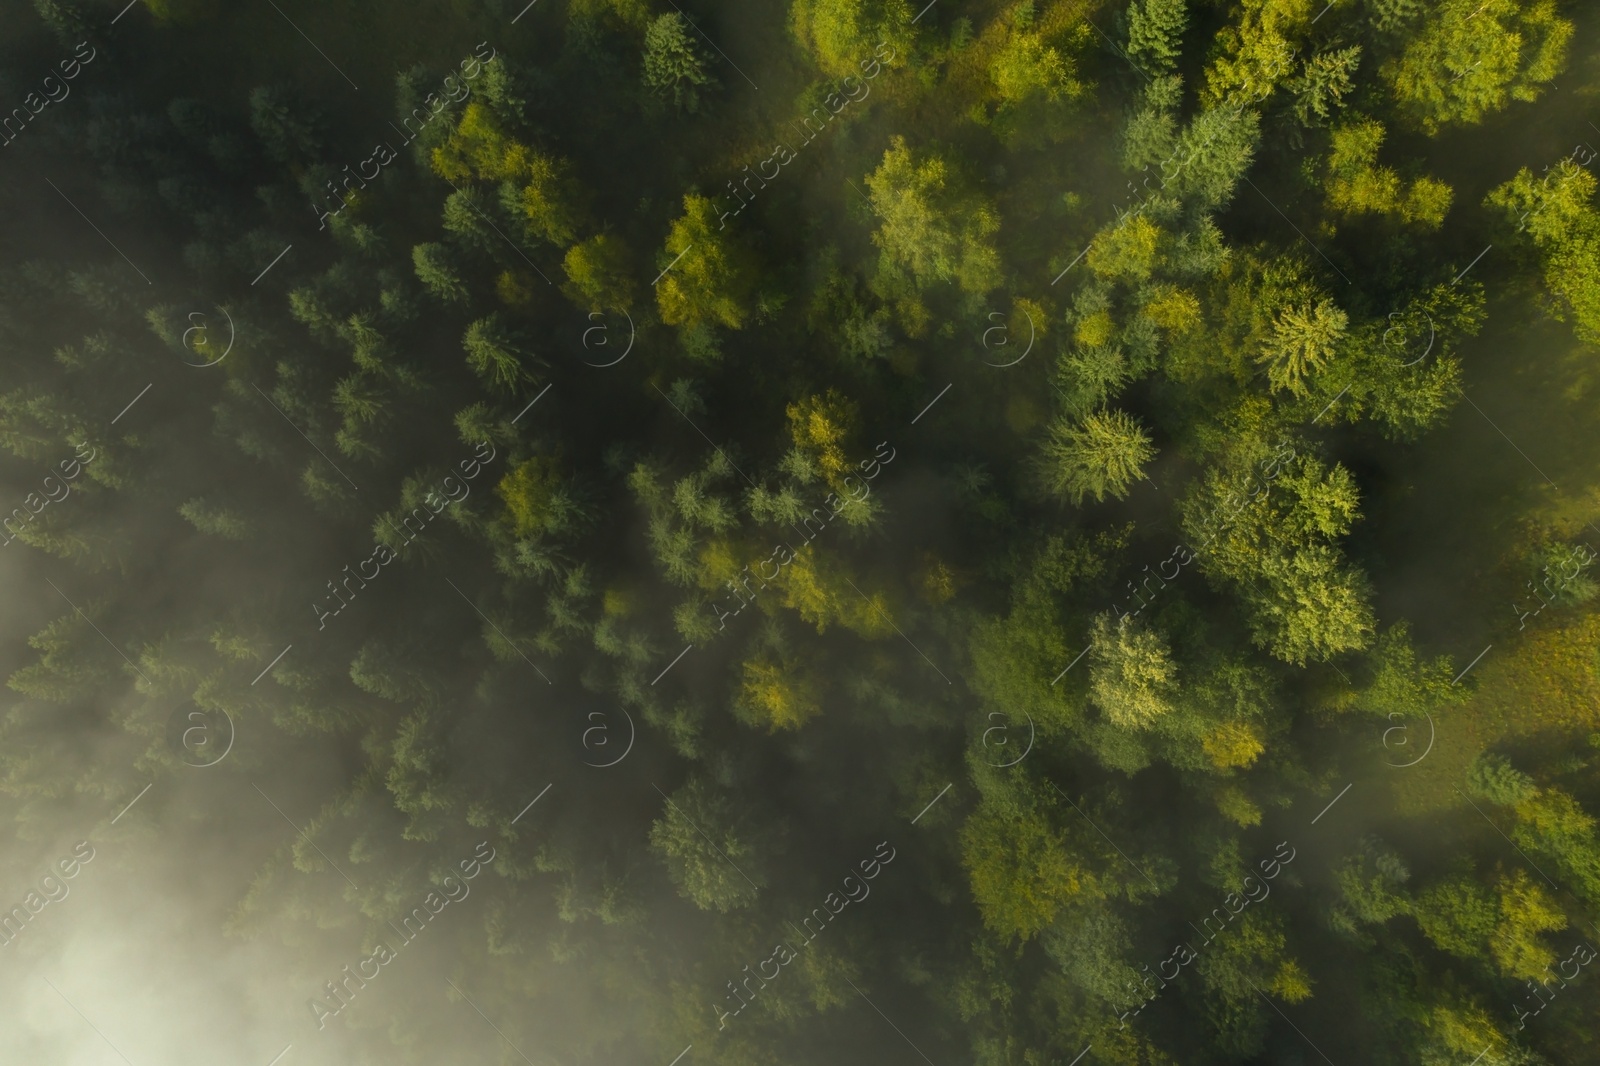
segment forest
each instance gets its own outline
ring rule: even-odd
[[[1,1063],[281,1066],[805,1066],[861,1062],[937,1066],[1582,1066],[1600,1056],[1600,451],[1600,4],[1557,0],[0,0],[0,582]]]

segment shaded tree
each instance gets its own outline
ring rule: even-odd
[[[281,163],[299,163],[320,155],[323,147],[323,120],[316,109],[299,101],[287,90],[271,86],[260,86],[251,91],[249,97],[251,127],[272,158]]]
[[[895,136],[878,169],[865,179],[872,205],[881,223],[872,240],[882,251],[882,263],[892,278],[908,275],[916,287],[954,280],[965,291],[981,295],[999,285],[1000,260],[991,240],[1001,224],[995,210],[984,197],[967,189],[944,158],[936,153],[913,154],[903,137]]]
[[[687,18],[681,12],[669,12],[654,18],[645,34],[645,49],[643,63],[644,84],[652,93],[669,98],[677,109],[693,113],[701,108],[703,91],[716,87],[717,81],[707,70],[707,58],[691,31]]]
[[[669,875],[683,897],[702,909],[725,913],[754,905],[760,888],[767,882],[753,841],[728,799],[703,779],[695,778],[671,795],[662,816],[651,825],[650,846],[666,865]]]
[[[573,301],[594,311],[611,309],[627,311],[633,306],[635,284],[630,253],[621,238],[607,234],[599,234],[569,247],[562,264],[569,281],[562,290]]]
[[[469,325],[463,339],[468,365],[494,388],[512,391],[523,382],[534,380],[533,368],[540,364],[540,360],[525,349],[520,338],[499,315],[490,315]]]

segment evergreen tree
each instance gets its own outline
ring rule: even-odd
[[[1131,0],[1126,10],[1127,32],[1127,49],[1130,59],[1152,75],[1168,74],[1174,70],[1180,53],[1182,37],[1188,25],[1187,0]]]
[[[692,33],[686,16],[678,12],[669,12],[654,19],[646,32],[643,66],[645,86],[653,93],[670,98],[674,106],[683,111],[694,113],[702,106],[702,92],[716,87],[717,81],[707,70],[707,58]]]
[[[1143,468],[1154,456],[1155,450],[1137,419],[1119,410],[1092,413],[1078,423],[1062,418],[1051,426],[1040,457],[1040,477],[1047,490],[1078,504],[1091,494],[1098,502],[1108,495],[1120,498],[1143,476]]]
[[[493,387],[509,391],[526,382],[534,380],[533,368],[542,362],[525,349],[519,337],[499,314],[473,321],[467,329],[462,341],[469,366]]]
[[[1572,23],[1560,17],[1552,0],[1443,0],[1431,9],[1419,32],[1410,38],[1403,53],[1384,67],[1383,74],[1409,117],[1430,135],[1448,126],[1477,123],[1490,113],[1501,110],[1513,100],[1533,101],[1564,66],[1567,44],[1574,30]]]
[[[733,329],[742,328],[751,312],[754,293],[754,258],[733,235],[723,235],[723,226],[712,227],[716,212],[713,202],[703,197],[688,195],[683,198],[684,214],[673,222],[661,257],[664,272],[656,286],[657,301],[664,323],[689,328],[718,325]]]
[[[562,263],[569,282],[562,290],[575,302],[596,311],[610,309],[628,311],[633,305],[634,283],[629,252],[621,238],[608,234],[598,234],[569,248]]]
[[[907,0],[797,0],[790,7],[790,24],[792,32],[823,72],[832,77],[857,76],[880,69],[879,60],[884,65],[902,65],[915,39],[914,12]]]
[[[1307,380],[1332,360],[1346,332],[1349,317],[1329,300],[1321,299],[1313,305],[1283,308],[1275,317],[1272,335],[1264,345],[1257,360],[1267,365],[1268,378],[1274,390],[1286,389],[1297,395],[1304,395],[1308,390]]]
[[[323,121],[318,110],[301,102],[287,90],[272,86],[261,86],[252,90],[249,97],[251,127],[271,157],[279,163],[303,163],[320,156],[324,145]]]
[[[663,816],[654,823],[649,834],[651,847],[666,865],[669,874],[681,895],[703,910],[715,910],[723,913],[752,906],[766,881],[758,852],[726,797],[718,794],[705,780],[693,779],[667,799]]]
[[[991,240],[999,228],[999,219],[993,207],[979,194],[964,189],[946,161],[937,154],[913,155],[904,138],[896,135],[877,170],[866,178],[867,189],[881,225],[872,238],[883,253],[884,270],[893,278],[907,273],[917,287],[955,280],[965,292],[983,294],[999,284],[1000,262]]]
[[[412,255],[414,268],[417,278],[432,295],[443,301],[451,303],[462,303],[468,299],[469,291],[461,273],[454,254],[445,246],[437,243],[424,243],[414,247]]]

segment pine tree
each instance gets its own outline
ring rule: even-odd
[[[1152,75],[1170,74],[1176,67],[1181,48],[1181,40],[1188,23],[1187,0],[1131,0],[1126,11],[1128,40],[1127,51],[1130,59]]]
[[[471,322],[463,338],[468,365],[494,388],[511,392],[525,382],[534,380],[533,368],[541,364],[541,360],[526,350],[519,336],[499,314]]]
[[[760,859],[745,827],[726,797],[717,793],[707,781],[696,777],[668,798],[662,817],[651,826],[650,846],[665,863],[669,874],[681,895],[703,910],[714,910],[723,913],[752,906],[766,880]]]
[[[698,112],[703,102],[703,93],[717,85],[717,81],[707,70],[707,58],[691,32],[687,17],[679,12],[668,12],[652,21],[645,35],[645,49],[643,63],[644,84],[653,93],[669,98],[675,107],[689,113]]]
[[[1285,307],[1274,318],[1272,335],[1263,345],[1258,361],[1266,364],[1269,382],[1275,391],[1286,389],[1296,395],[1308,393],[1308,380],[1332,360],[1348,326],[1348,315],[1324,297],[1312,305]]]
[[[1040,457],[1040,474],[1046,490],[1078,504],[1091,494],[1098,503],[1108,495],[1121,498],[1142,475],[1143,467],[1155,454],[1152,444],[1137,419],[1120,410],[1095,412],[1078,423],[1062,417],[1051,426]]]
[[[417,278],[434,297],[449,303],[463,303],[467,301],[469,292],[453,252],[444,245],[436,243],[425,243],[414,246],[412,254],[414,268]]]
[[[288,90],[271,86],[261,86],[252,90],[249,97],[251,127],[272,158],[280,163],[295,164],[318,158],[322,153],[324,123],[317,109],[300,101]]]

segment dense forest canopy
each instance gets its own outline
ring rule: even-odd
[[[653,1064],[974,1063],[983,1066],[1356,1063],[1491,1066],[1600,1063],[1600,569],[1600,8],[1573,0],[441,0],[381,5],[364,0],[0,0],[0,183],[8,208],[0,277],[0,571],[5,581],[0,802],[7,870],[0,934],[4,1062]]]

